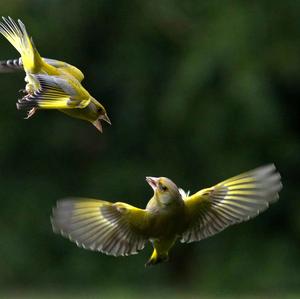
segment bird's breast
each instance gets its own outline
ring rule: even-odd
[[[99,116],[96,111],[95,105],[93,103],[89,103],[85,108],[63,109],[60,109],[60,111],[72,117],[88,121],[95,121]]]
[[[184,216],[183,213],[184,211],[180,209],[176,209],[168,210],[164,209],[160,209],[155,211],[150,212],[150,219],[149,223],[150,229],[150,234],[152,238],[160,238],[171,237],[177,235],[182,229]]]

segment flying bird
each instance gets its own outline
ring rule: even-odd
[[[93,97],[89,93],[81,84],[84,77],[83,73],[77,68],[65,62],[57,60],[41,57],[28,33],[24,24],[19,20],[16,22],[11,18],[2,17],[3,22],[0,22],[0,32],[15,48],[22,56],[18,59],[13,59],[5,61],[0,61],[0,72],[5,72],[19,70],[24,70],[26,74],[25,79],[26,84],[25,91],[27,94],[17,102],[17,109],[21,110],[23,109],[28,111],[27,119],[32,116],[38,109],[56,109],[72,117],[91,122],[98,130],[102,132],[101,120],[111,123],[104,106]]]
[[[268,208],[270,204],[279,199],[278,193],[282,187],[280,175],[273,164],[271,164],[244,173],[221,182],[212,187],[201,190],[191,195],[185,192],[169,179],[165,177],[146,177],[146,180],[155,192],[144,210],[123,202],[117,202],[113,203],[101,200],[81,198],[69,198],[58,201],[51,218],[52,225],[54,232],[59,233],[76,243],[79,247],[115,256],[125,256],[135,254],[142,250],[148,241],[153,245],[153,253],[145,266],[154,265],[168,260],[170,250],[177,240],[186,243],[199,241],[220,232],[231,225],[251,219]]]

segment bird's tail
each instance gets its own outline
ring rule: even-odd
[[[12,18],[8,17],[9,18],[2,17],[3,21],[0,24],[0,32],[15,48],[19,52],[21,56],[25,71],[32,73],[36,72],[38,67],[42,60],[27,32],[25,26],[19,19],[16,23]]]

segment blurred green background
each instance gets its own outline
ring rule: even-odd
[[[24,120],[25,113],[16,110],[17,91],[24,87],[24,73],[1,74],[0,143],[0,237],[0,298],[47,298],[47,293],[56,298],[68,293],[70,298],[94,296],[121,298],[164,296],[174,296],[189,298],[212,298],[242,294],[265,296],[285,296],[300,293],[300,204],[298,186],[300,159],[299,119],[300,73],[300,1],[199,1],[195,0],[137,1],[114,0],[104,1],[15,0],[0,2],[1,15],[22,19],[42,56],[62,60],[79,67],[85,74],[84,86],[104,104],[112,121],[112,126],[105,125],[103,135],[89,124],[53,111],[42,111],[28,121]],[[284,187],[279,201],[265,213],[252,221],[230,228],[218,235],[198,243],[183,246],[179,244],[173,249],[169,263],[145,269],[144,264],[151,252],[150,245],[138,255],[125,258],[116,258],[78,248],[66,239],[52,233],[49,217],[57,199],[72,195],[93,197],[113,201],[125,201],[143,208],[153,193],[144,180],[146,175],[170,177],[180,186],[193,192],[239,173],[273,161],[281,172]],[[0,59],[18,58],[18,54],[1,35],[0,44]]]

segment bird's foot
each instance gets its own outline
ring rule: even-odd
[[[145,267],[148,267],[156,265],[155,264],[153,261],[149,260],[145,263]]]
[[[27,93],[26,89],[21,89],[19,90],[18,91],[18,92],[23,94],[27,94]]]
[[[153,266],[157,264],[169,261],[169,259],[168,255],[164,256],[158,256],[155,258],[151,258],[145,263],[145,267]]]
[[[38,108],[34,107],[28,111],[27,116],[23,119],[28,119],[34,115],[37,110],[37,109]]]

